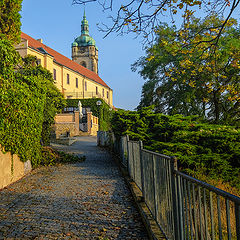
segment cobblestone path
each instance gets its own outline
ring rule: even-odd
[[[135,207],[129,191],[117,167],[107,152],[96,147],[96,138],[92,137],[82,137],[70,147],[66,146],[54,145],[59,149],[65,150],[69,152],[86,155],[87,158],[85,162],[76,164],[45,167],[35,170],[29,175],[21,180],[0,191],[0,239],[97,239],[101,240],[114,239],[148,239],[145,228]]]

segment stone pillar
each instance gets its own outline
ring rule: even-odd
[[[92,112],[87,112],[87,131],[89,135],[91,135],[92,121]]]
[[[78,111],[74,111],[74,115],[75,129],[75,135],[79,135],[79,129],[80,131],[79,122],[79,116],[80,112]]]

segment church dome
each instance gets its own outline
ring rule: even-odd
[[[78,46],[78,43],[74,41],[72,44],[72,47],[74,47]]]
[[[78,47],[87,46],[95,46],[96,48],[96,43],[94,39],[89,35],[89,29],[88,20],[87,22],[85,12],[84,10],[84,14],[81,26],[81,35],[75,39],[73,43],[72,42],[72,47],[75,46],[80,46]]]
[[[76,38],[74,43],[73,44],[75,43],[79,46],[95,46],[96,44],[95,40],[90,36],[88,35],[83,35],[79,36],[78,38]]]

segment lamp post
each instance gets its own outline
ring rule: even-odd
[[[98,107],[98,120],[99,132],[100,130],[100,106],[102,103],[99,99],[96,103],[96,104]]]

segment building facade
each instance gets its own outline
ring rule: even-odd
[[[89,36],[88,41],[78,41],[79,45],[71,48],[76,50],[76,55],[73,56],[74,61],[68,58],[44,44],[41,39],[37,40],[22,32],[20,44],[16,45],[15,47],[22,57],[29,55],[36,56],[38,63],[48,70],[52,73],[56,85],[60,91],[64,94],[65,98],[79,99],[94,98],[101,98],[113,108],[113,91],[98,75],[98,51],[95,45],[95,41]],[[85,14],[82,23],[82,37],[84,40],[88,33],[88,25]],[[81,50],[84,46],[84,54],[80,55]]]

